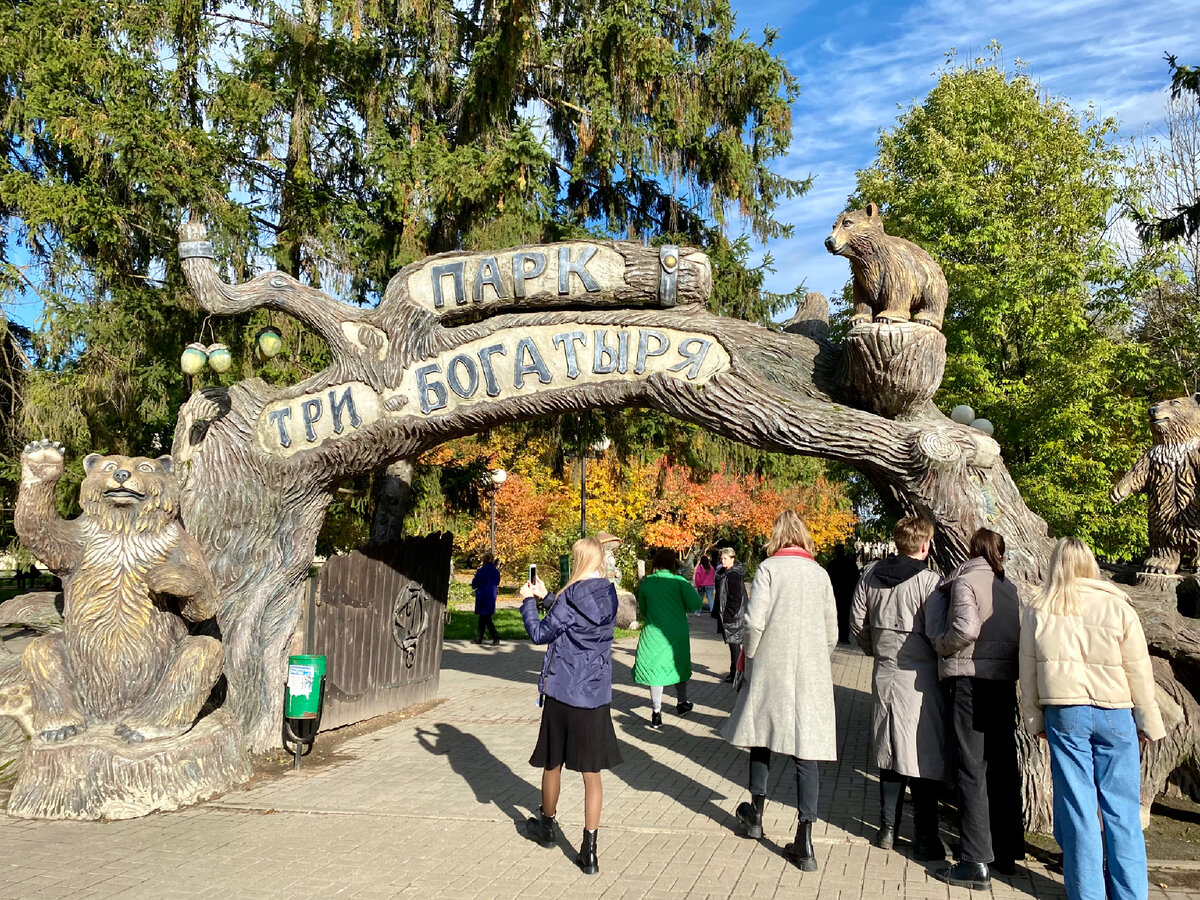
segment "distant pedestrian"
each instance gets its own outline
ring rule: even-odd
[[[752,802],[740,804],[736,812],[748,838],[761,838],[772,751],[791,757],[795,768],[798,821],[794,842],[785,846],[785,855],[805,872],[818,869],[812,843],[812,825],[817,819],[819,776],[817,760],[836,760],[835,710],[830,655],[837,641],[835,600],[829,577],[813,559],[813,541],[801,517],[791,510],[785,510],[777,517],[767,548],[769,557],[758,566],[746,612],[744,634],[745,676],[732,713],[721,734],[732,744],[750,749],[749,788]]]
[[[939,669],[946,697],[951,741],[957,749],[957,789],[960,820],[961,851],[958,863],[933,874],[951,885],[990,890],[990,868],[1008,875],[1014,874],[1016,861],[1024,858],[1021,792],[1016,743],[1018,657],[1020,634],[1020,601],[1017,589],[1004,572],[1005,540],[998,532],[980,527],[970,539],[968,560],[951,573],[929,600],[925,620],[926,632],[939,656]]]
[[[636,683],[649,686],[652,706],[651,726],[656,728],[662,725],[661,703],[664,685],[675,685],[677,696],[677,713],[682,716],[693,710],[693,704],[687,700],[687,686],[692,674],[687,613],[698,609],[701,603],[700,596],[688,581],[675,573],[679,558],[673,550],[659,550],[653,557],[651,574],[642,580],[638,590],[638,621],[642,622],[632,675]]]
[[[528,634],[535,644],[548,644],[539,681],[539,702],[542,708],[539,736],[529,763],[542,769],[540,816],[526,823],[531,836],[548,848],[556,843],[556,811],[561,788],[562,767],[581,772],[584,784],[584,834],[576,863],[585,874],[598,874],[597,837],[603,798],[601,771],[623,761],[611,720],[612,680],[611,650],[618,605],[616,590],[606,576],[603,548],[595,537],[577,540],[572,549],[572,577],[557,596],[549,593],[540,578],[521,587],[522,617]],[[536,598],[545,599],[546,616],[539,619]]]
[[[853,553],[846,543],[839,543],[834,549],[833,556],[825,567],[833,588],[837,612],[838,636],[838,644],[850,644],[850,613],[854,592],[860,578],[860,570]]]
[[[702,609],[697,611],[696,615],[713,610],[715,595],[715,582],[716,568],[711,562],[708,555],[702,555],[694,573],[693,582],[696,589],[703,597],[703,604]]]
[[[500,643],[498,631],[493,621],[500,582],[500,573],[491,552],[484,552],[481,565],[474,575],[471,584],[475,591],[475,604],[474,611],[478,618],[477,636],[473,643],[482,645],[485,629],[490,633],[492,646],[496,646]]]
[[[1043,586],[1035,592],[1021,622],[1019,661],[1022,711],[1028,731],[1049,743],[1053,789],[1054,836],[1063,851],[1064,884],[1069,900],[1143,900],[1149,895],[1146,850],[1140,820],[1139,744],[1167,736],[1156,700],[1156,686],[1143,628],[1127,594],[1103,579],[1091,550],[1079,539],[1063,538],[1053,550]]]
[[[715,582],[716,587],[715,598],[717,603],[719,631],[730,650],[730,672],[724,681],[732,683],[735,677],[737,660],[742,646],[744,617],[747,594],[745,586],[745,570],[742,564],[736,560],[735,552],[730,546],[720,550],[720,565],[717,570]]]
[[[880,824],[875,846],[890,850],[901,825],[905,784],[912,790],[914,809],[914,858],[921,861],[944,860],[946,850],[939,837],[937,813],[939,783],[945,777],[944,708],[936,654],[925,633],[926,602],[942,580],[926,566],[934,531],[932,524],[916,515],[899,520],[893,532],[899,555],[873,563],[864,570],[854,597],[850,629],[863,650],[874,658],[872,678],[873,718],[872,746],[880,777]]]

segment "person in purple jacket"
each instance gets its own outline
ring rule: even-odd
[[[606,576],[603,547],[595,537],[577,540],[572,549],[572,578],[555,597],[539,578],[521,587],[523,622],[534,644],[548,644],[539,681],[539,704],[542,708],[540,732],[529,764],[542,768],[541,804],[538,817],[527,820],[528,833],[547,848],[556,844],[556,812],[563,766],[582,773],[584,784],[584,810],[585,828],[577,863],[585,874],[598,874],[597,835],[603,797],[600,771],[623,761],[611,719],[612,680],[611,649],[618,606],[616,590]],[[539,619],[537,598],[545,598],[546,616]]]
[[[473,577],[471,584],[475,591],[475,613],[478,617],[477,636],[473,643],[482,644],[486,628],[492,639],[492,646],[500,645],[499,634],[493,621],[500,580],[500,572],[494,561],[493,553],[485,551],[482,557],[482,564]]]

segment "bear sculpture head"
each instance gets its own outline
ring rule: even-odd
[[[852,258],[862,255],[864,250],[872,245],[876,239],[884,234],[879,208],[875,203],[868,203],[865,210],[847,211],[841,214],[835,222],[831,232],[825,241],[826,249],[832,254]]]
[[[1200,392],[1189,396],[1160,401],[1149,408],[1149,416],[1154,444],[1165,444],[1180,443],[1200,437]]]
[[[80,503],[83,511],[105,531],[138,532],[160,529],[178,517],[180,491],[177,480],[172,473],[172,461],[170,455],[152,459],[143,457],[105,456],[93,453],[84,458],[85,477],[81,486]]]

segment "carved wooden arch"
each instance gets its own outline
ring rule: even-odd
[[[339,481],[417,456],[447,440],[507,422],[585,409],[636,406],[655,408],[755,447],[848,462],[863,472],[896,511],[925,513],[937,523],[936,556],[944,567],[960,561],[973,530],[985,524],[1006,534],[1013,575],[1036,580],[1050,547],[1046,524],[1026,508],[991,438],[950,421],[922,397],[880,402],[861,377],[844,377],[843,350],[832,343],[712,315],[704,307],[712,287],[709,262],[698,250],[613,242],[575,242],[486,253],[445,254],[415,263],[394,276],[376,309],[353,308],[276,271],[235,286],[221,280],[203,226],[194,221],[181,227],[181,263],[196,301],[211,314],[233,314],[260,307],[292,315],[322,336],[332,349],[330,367],[294,387],[274,388],[257,379],[196,393],[181,410],[172,451],[182,476],[184,523],[207,549],[222,597],[218,619],[226,645],[229,704],[239,721],[249,750],[266,751],[276,743],[282,698],[277,690],[323,514]],[[929,348],[921,336],[903,364],[940,379],[945,344]],[[510,367],[511,383],[500,384],[496,360]],[[893,325],[882,339],[899,340],[909,333]],[[875,332],[863,347],[879,349]]]

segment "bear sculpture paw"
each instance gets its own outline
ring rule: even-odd
[[[45,439],[26,444],[22,454],[22,466],[24,475],[42,481],[55,478],[62,474],[64,463],[64,453],[62,444]]]
[[[117,736],[131,743],[142,743],[146,739],[145,735],[126,724],[120,724],[114,730]]]
[[[40,735],[41,740],[50,743],[54,743],[62,741],[81,733],[86,730],[86,725],[81,722],[41,730]]]

